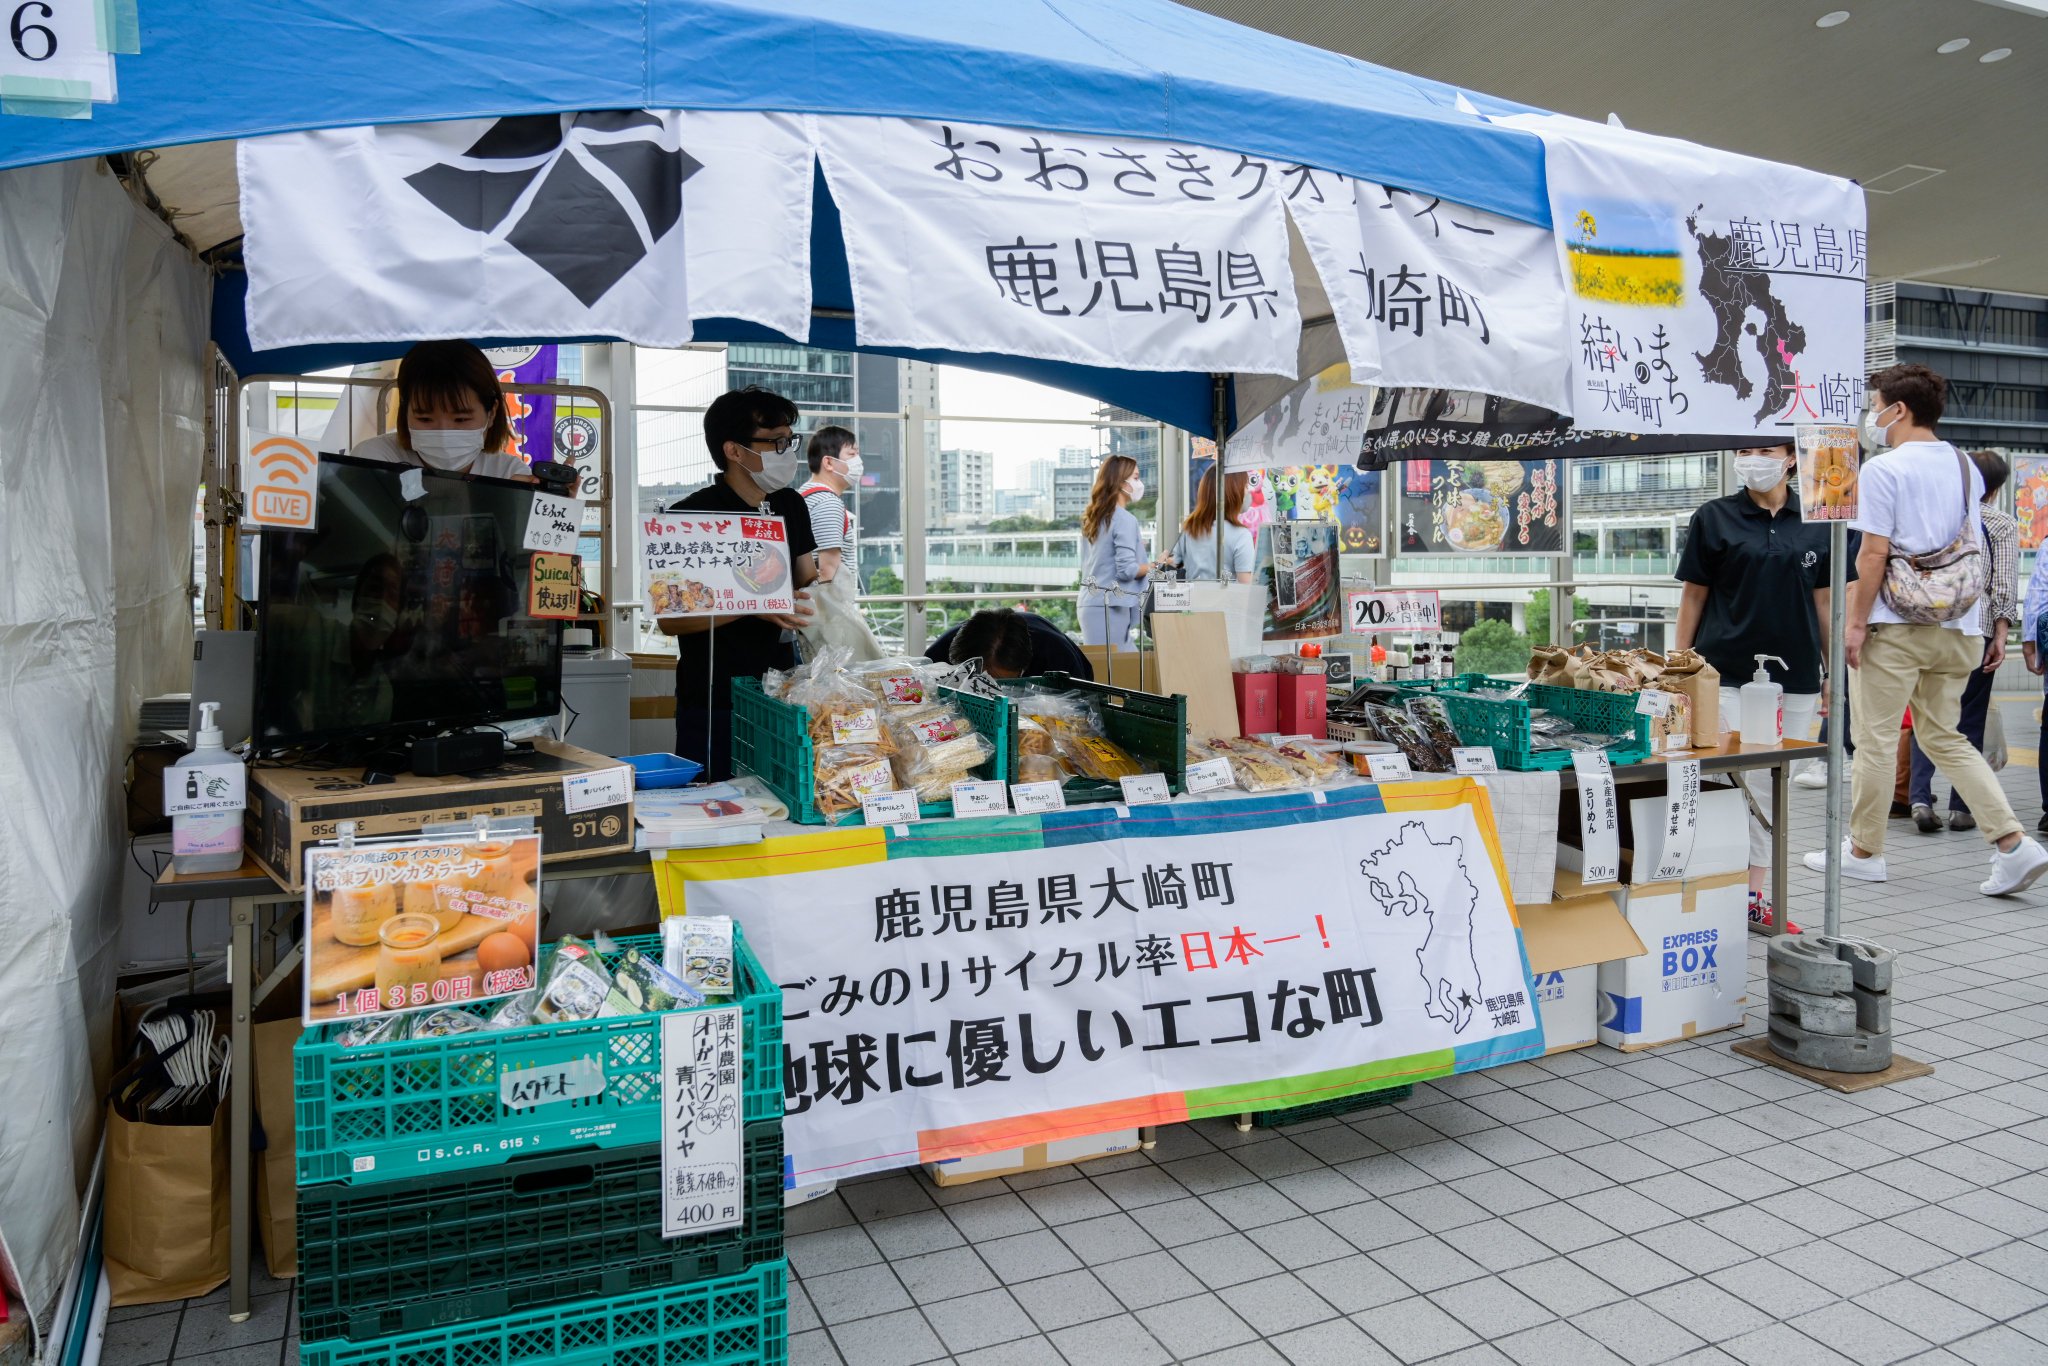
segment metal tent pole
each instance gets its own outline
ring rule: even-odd
[[[1840,520],[1830,524],[1830,612],[1827,686],[1829,707],[1827,774],[1827,832],[1824,904],[1824,929],[1828,936],[1841,934],[1841,869],[1844,814],[1842,808],[1842,777],[1846,745],[1844,703],[1848,689],[1845,660],[1847,525]]]

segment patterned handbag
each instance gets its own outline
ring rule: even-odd
[[[1956,450],[1963,503],[1961,523],[1957,535],[1945,548],[1912,556],[1893,550],[1888,557],[1880,592],[1881,600],[1904,622],[1919,624],[1939,624],[1960,619],[1978,603],[1986,588],[1988,569],[1976,518],[1971,516],[1969,471],[1962,453]]]

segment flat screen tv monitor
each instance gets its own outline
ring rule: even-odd
[[[453,728],[552,716],[561,708],[561,620],[533,618],[528,612],[531,553],[522,549],[534,486],[509,481],[422,471],[425,495],[408,501],[401,483],[404,467],[344,457],[323,457],[318,468],[316,530],[264,529],[259,550],[254,744],[262,753],[340,741],[387,745]]]

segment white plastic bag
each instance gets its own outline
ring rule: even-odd
[[[812,658],[827,646],[838,646],[850,652],[850,662],[855,664],[884,657],[886,653],[868,626],[858,606],[856,576],[843,564],[840,573],[829,582],[814,582],[808,590],[814,609],[813,621],[802,632],[805,655]]]

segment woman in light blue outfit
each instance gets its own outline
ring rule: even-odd
[[[1143,497],[1144,487],[1137,473],[1137,461],[1125,456],[1108,456],[1100,465],[1083,518],[1082,581],[1077,605],[1083,643],[1129,650],[1132,627],[1137,623],[1144,596],[1145,578],[1152,566],[1146,561],[1139,524],[1127,505]]]
[[[1257,566],[1256,537],[1240,522],[1248,487],[1248,474],[1240,473],[1226,475],[1223,516],[1224,553],[1228,578],[1217,571],[1215,531],[1217,516],[1215,485],[1216,470],[1212,467],[1201,477],[1194,509],[1184,521],[1171,557],[1187,580],[1216,580],[1220,578],[1246,584],[1254,582]]]

